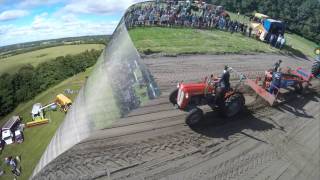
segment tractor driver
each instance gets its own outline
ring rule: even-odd
[[[273,70],[272,68],[273,72],[278,72],[279,69],[282,62],[281,58],[280,60],[278,60],[273,66]]]
[[[230,77],[229,68],[227,65],[225,65],[224,70],[218,85],[220,86],[218,87],[224,88],[225,91],[229,90],[230,86],[230,82],[229,81]]]
[[[229,67],[226,65],[225,65],[223,73],[216,89],[216,94],[215,99],[216,105],[218,105],[220,107],[224,107],[224,96],[226,92],[230,89],[230,84],[229,80],[230,78]]]

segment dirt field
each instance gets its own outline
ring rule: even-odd
[[[283,60],[283,66],[291,66],[292,68],[300,66],[310,69],[312,61],[279,55],[263,54],[256,55],[210,55],[145,58],[143,60],[152,73],[160,88],[162,93],[161,97],[152,101],[130,113],[126,118],[121,119],[110,128],[99,131],[92,136],[61,155],[44,168],[34,179],[109,179],[140,179],[208,179],[212,180],[227,179],[319,179],[319,121],[320,117],[319,106],[319,81],[315,81],[312,91],[304,96],[296,95],[285,103],[272,108],[264,105],[262,101],[248,93],[247,110],[237,118],[229,119],[221,119],[216,112],[208,112],[203,123],[198,127],[192,129],[184,123],[185,113],[175,109],[168,103],[168,93],[175,88],[177,82],[182,80],[189,81],[198,80],[211,73],[220,74],[224,65],[228,64],[235,69],[252,77],[263,72],[279,59]]]

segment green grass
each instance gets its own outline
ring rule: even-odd
[[[300,36],[295,34],[291,34],[287,33],[285,35],[287,42],[286,44],[291,47],[291,48],[304,54],[310,57],[314,57],[315,56],[314,51],[316,47],[318,47],[320,46],[315,43]]]
[[[59,125],[63,121],[65,114],[59,111],[50,111],[46,113],[46,117],[51,119],[49,124],[48,124],[35,127],[31,128],[26,128],[24,132],[25,140],[22,144],[14,144],[6,146],[0,156],[0,160],[3,161],[6,156],[12,156],[21,155],[22,176],[18,179],[27,179],[31,175],[33,170],[50,141]],[[5,122],[10,116],[14,115],[18,115],[22,116],[24,122],[31,121],[31,117],[30,112],[33,104],[39,102],[45,104],[52,102],[57,94],[63,93],[65,89],[79,90],[84,83],[85,79],[91,72],[92,68],[88,68],[85,72],[80,73],[77,75],[66,80],[35,97],[34,99],[26,103],[20,105],[10,114],[1,120],[1,122]],[[5,167],[6,174],[0,177],[0,179],[14,179],[8,167],[2,166]],[[74,100],[77,94],[67,95],[67,96]]]
[[[245,37],[241,34],[237,33],[231,34],[230,32],[226,32],[217,30],[209,31],[211,30],[202,30],[183,28],[168,28],[154,27],[152,28],[136,28],[129,31],[131,37],[133,41],[139,52],[146,52],[150,51],[155,52],[161,52],[169,54],[205,53],[213,54],[228,53],[239,53],[262,52],[275,52],[279,50],[269,48],[267,44],[254,40],[254,39]]]
[[[138,51],[146,54],[151,53],[163,53],[172,55],[185,54],[210,54],[233,53],[246,53],[263,52],[267,53],[272,52],[280,52],[278,49],[270,48],[268,44],[254,39],[246,37],[239,33],[230,34],[230,32],[228,32],[217,30],[209,31],[211,30],[201,30],[186,28],[171,28],[151,27],[141,28],[135,28],[130,30],[129,33]],[[304,56],[315,57],[313,52],[317,44],[298,35],[286,33],[285,36],[287,41],[286,43],[287,47],[281,51],[287,53],[299,56]],[[243,19],[242,14],[238,18]],[[237,16],[237,14],[230,14],[233,16]]]
[[[77,54],[86,50],[95,49],[100,49],[104,48],[104,45],[100,44],[81,44],[79,45],[66,45],[48,48],[43,49],[30,52],[17,55],[2,59],[0,59],[0,75],[5,72],[9,73],[13,73],[17,71],[20,67],[26,64],[30,64],[36,67],[39,63],[51,60],[59,56],[64,56],[68,54],[73,55],[73,54]]]

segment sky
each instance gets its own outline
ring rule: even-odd
[[[89,35],[111,35],[125,11],[130,5],[145,0],[0,0],[0,46],[33,41],[58,38],[67,37],[71,37]]]

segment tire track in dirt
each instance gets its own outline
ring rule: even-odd
[[[280,134],[285,137],[293,137],[300,132],[297,128],[305,126],[310,122],[293,113],[284,104],[277,108],[256,108],[252,105],[253,114],[246,113],[237,119],[231,119],[226,122],[212,113],[208,115],[207,119],[200,128],[191,129],[185,125],[184,120],[185,114],[173,109],[169,106],[168,101],[165,97],[181,78],[187,81],[198,80],[204,76],[213,72],[219,72],[226,63],[242,72],[252,71],[261,73],[273,64],[273,60],[279,58],[283,59],[285,63],[291,63],[295,66],[301,66],[308,67],[309,61],[276,55],[245,55],[212,56],[207,55],[189,57],[145,59],[144,61],[157,81],[163,96],[144,105],[116,123],[112,127],[99,132],[82,142],[63,154],[48,165],[37,175],[34,179],[93,179],[100,178],[104,179],[111,175],[112,179],[158,179],[162,178],[171,179],[216,179],[232,179],[242,177],[246,179],[246,173],[251,172],[255,173],[271,166],[272,162],[279,161],[288,149],[287,145],[275,137]],[[314,107],[314,103],[310,105],[308,107],[308,114],[315,115],[319,113]],[[189,172],[182,176],[178,176],[180,172]],[[227,157],[220,162],[216,163],[221,157]],[[280,161],[290,161],[290,157]],[[289,106],[294,107],[295,103]],[[216,162],[211,164],[207,162]]]

